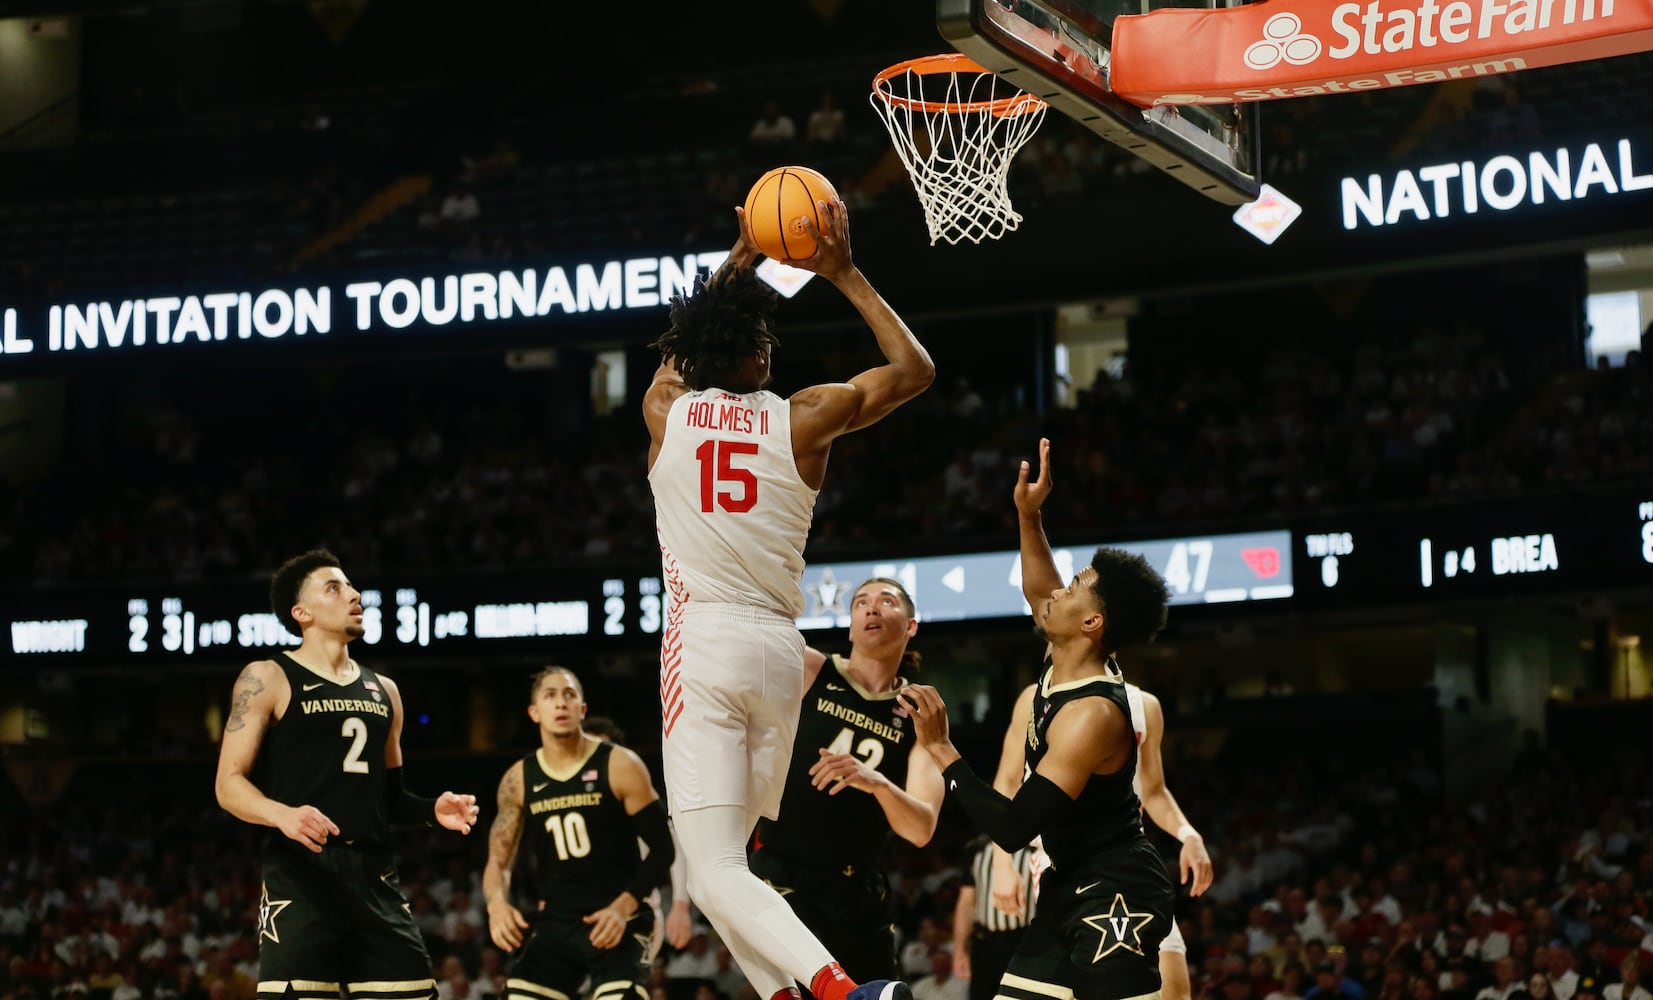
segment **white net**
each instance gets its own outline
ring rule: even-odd
[[[996,239],[1017,228],[1023,217],[1013,209],[1008,189],[1008,172],[1012,159],[1040,126],[1048,106],[961,56],[945,56],[912,62],[876,78],[871,102],[884,119],[895,148],[911,178],[926,218],[931,246],[942,240],[951,244]]]

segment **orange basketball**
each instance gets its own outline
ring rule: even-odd
[[[818,248],[803,224],[806,218],[819,230],[825,227],[817,202],[835,199],[837,194],[831,183],[819,172],[803,166],[782,166],[766,172],[750,190],[744,208],[752,236],[761,252],[767,256],[782,261],[796,261],[811,258]]]

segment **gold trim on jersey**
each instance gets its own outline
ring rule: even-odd
[[[558,772],[551,767],[545,753],[543,746],[535,751],[535,757],[538,764],[544,773],[553,780],[560,782],[565,782],[573,779],[586,765],[599,749],[603,741],[599,740],[594,737],[584,736],[589,742],[588,752],[576,763],[572,765],[564,772]]]
[[[1050,680],[1054,673],[1054,666],[1050,666],[1040,678],[1040,690],[1042,695],[1047,698],[1054,694],[1078,689],[1086,685],[1097,682],[1124,685],[1122,676],[1111,676],[1107,674],[1095,675],[1053,685]]]
[[[320,679],[339,687],[345,687],[353,684],[363,676],[363,670],[359,663],[352,658],[349,662],[349,666],[352,671],[347,680],[341,680],[334,676],[324,672],[300,660],[289,651],[282,651],[284,655],[306,672],[314,675]]]
[[[514,978],[508,978],[506,982],[507,992],[513,991],[549,998],[549,1000],[570,1000],[568,995],[556,990],[533,983],[526,980]]]
[[[593,988],[590,994],[592,1000],[606,996],[621,995],[629,991],[634,991],[640,996],[647,1000],[648,994],[642,985],[633,980],[616,980],[603,983]]]
[[[417,980],[393,981],[373,981],[351,982],[347,984],[348,991],[352,998],[368,994],[381,994],[404,993],[435,990],[435,980],[431,978]]]
[[[1062,1000],[1074,1000],[1075,994],[1071,987],[1030,979],[1007,972],[1001,978],[1000,985],[1014,988]],[[1022,998],[1008,996],[1000,992],[994,1000],[1022,1000]]]
[[[832,654],[829,659],[837,671],[840,678],[852,688],[861,698],[871,701],[885,701],[895,699],[901,690],[909,683],[906,678],[898,676],[894,679],[895,686],[887,692],[873,692],[865,688],[845,671],[849,659],[839,654]]]
[[[258,993],[273,993],[279,995],[288,993],[289,989],[298,997],[338,997],[340,983],[334,982],[303,980],[280,980],[278,981],[259,981],[257,987]]]

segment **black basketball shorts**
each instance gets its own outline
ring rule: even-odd
[[[580,986],[590,976],[590,1000],[648,1000],[649,967],[654,955],[655,911],[645,902],[628,923],[620,942],[612,948],[598,949],[589,940],[591,928],[577,915],[537,915],[530,935],[512,955],[507,966],[506,1000],[573,1000],[580,995]]]
[[[412,918],[390,854],[331,843],[319,854],[274,848],[266,852],[258,914],[259,1000],[287,997],[296,1000],[339,996],[343,990],[353,997],[389,1000],[425,1000],[436,995],[431,963],[422,938]]]
[[[1123,1000],[1157,993],[1160,988],[1158,949],[1173,920],[1174,889],[1158,851],[1144,839],[1100,855],[1067,873],[1051,868],[1042,876],[1036,913],[1009,964],[997,995],[1008,1000]]]

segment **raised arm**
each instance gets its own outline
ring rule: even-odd
[[[1039,470],[1037,479],[1029,483],[1029,462],[1021,461],[1013,497],[1018,514],[1021,574],[1023,594],[1029,605],[1036,625],[1043,626],[1052,592],[1064,586],[1042,524],[1041,508],[1053,488],[1049,468],[1049,439],[1041,437],[1039,448]]]
[[[489,831],[488,854],[482,880],[491,938],[499,948],[508,951],[520,945],[528,923],[521,912],[508,900],[512,873],[523,827],[524,789],[524,763],[519,760],[508,769],[499,784],[497,794],[497,814]]]
[[[650,444],[647,467],[651,469],[659,453],[671,407],[677,399],[689,390],[676,368],[674,359],[669,355],[663,357],[643,398],[643,409],[645,422],[650,434]]]
[[[1198,896],[1204,893],[1213,880],[1213,867],[1201,834],[1191,825],[1168,788],[1164,775],[1162,752],[1164,725],[1163,708],[1156,696],[1144,691],[1142,695],[1145,718],[1145,732],[1139,755],[1139,773],[1144,811],[1157,826],[1176,837],[1182,844],[1180,859],[1181,879],[1185,885],[1192,880],[1190,895]]]
[[[841,199],[818,203],[826,230],[817,230],[808,220],[804,223],[819,247],[815,256],[792,264],[817,273],[831,281],[853,305],[874,334],[886,363],[861,373],[845,383],[830,383],[803,390],[792,397],[799,411],[794,424],[794,451],[802,458],[826,448],[836,437],[871,425],[923,391],[934,381],[935,369],[931,357],[904,322],[853,264],[850,248],[847,211]]]

